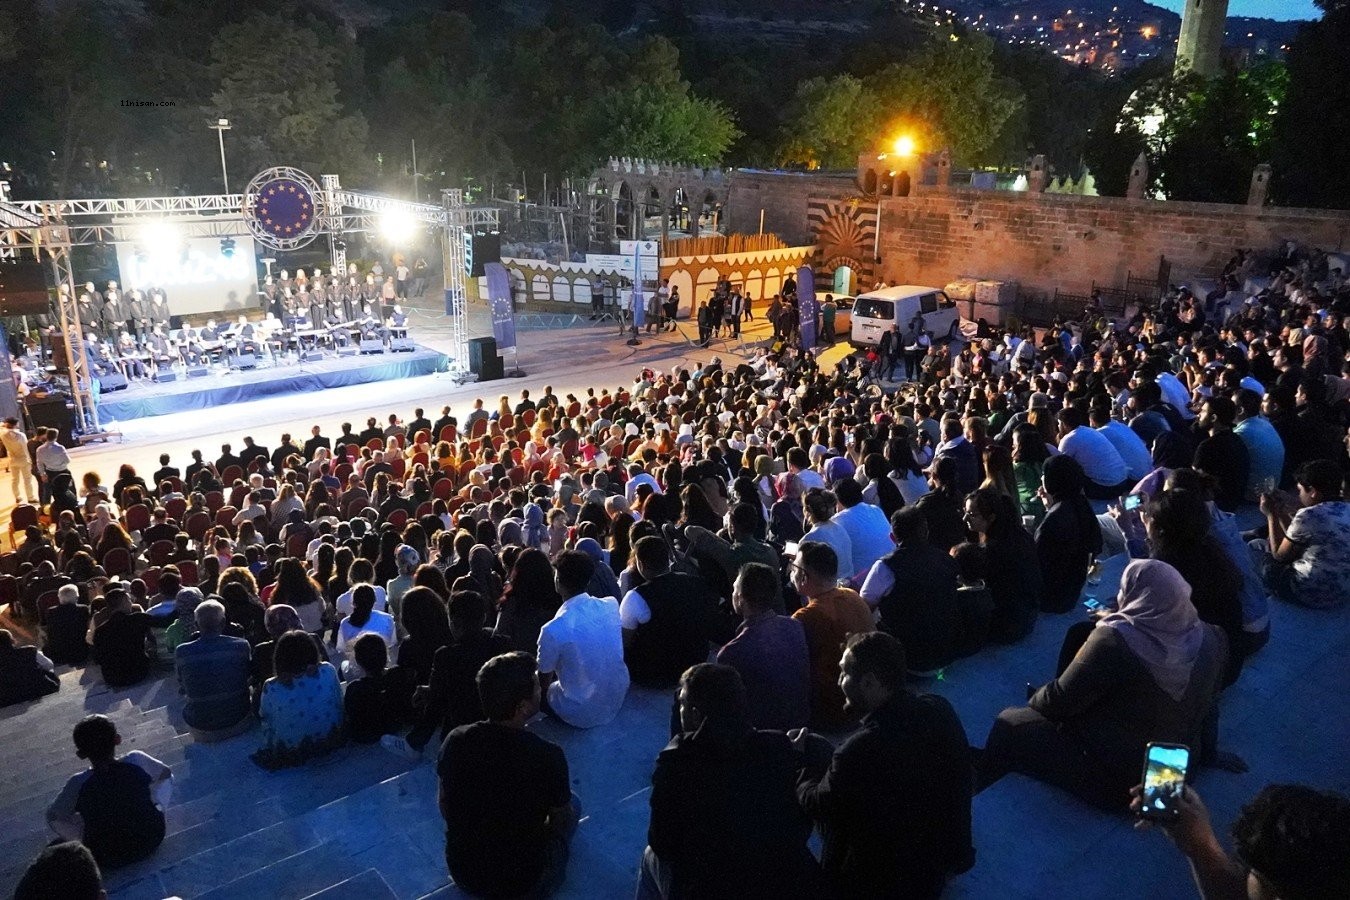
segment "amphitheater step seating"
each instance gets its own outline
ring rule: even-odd
[[[299,769],[269,774],[248,759],[258,742],[256,731],[219,744],[196,745],[181,720],[181,702],[172,676],[122,690],[104,688],[95,670],[64,672],[61,692],[32,704],[0,710],[0,745],[5,751],[0,777],[0,896],[9,896],[22,870],[49,839],[44,810],[65,779],[82,768],[69,739],[72,725],[91,711],[110,715],[124,737],[123,750],[142,749],[171,765],[176,777],[166,839],[153,858],[106,875],[114,900],[277,898],[460,898],[445,870],[433,761],[411,764],[376,747],[351,746]],[[1272,609],[1273,638],[1223,699],[1221,733],[1224,749],[1240,754],[1252,768],[1242,775],[1205,769],[1197,781],[1223,837],[1242,805],[1269,781],[1293,781],[1350,793],[1350,772],[1341,749],[1350,745],[1350,695],[1343,683],[1350,661],[1350,609],[1319,613],[1280,605]],[[1186,868],[1160,833],[1135,834],[1127,817],[1094,812],[1055,790],[1020,776],[1009,776],[976,798],[974,812],[978,865],[951,885],[950,897],[971,898],[1193,896]],[[667,742],[671,692],[634,689],[614,724],[580,732],[541,717],[530,728],[564,746],[582,813],[562,897],[631,897],[648,822],[650,777],[655,756]],[[952,700],[974,745],[983,744],[990,722],[1001,708],[1022,702],[1024,683],[1049,679],[1064,629],[1080,614],[1042,617],[1032,637],[1017,647],[991,649],[956,664],[925,687]],[[1093,592],[1109,597],[1124,561],[1114,560]]]

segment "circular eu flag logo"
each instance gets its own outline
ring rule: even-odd
[[[264,232],[279,240],[293,240],[306,234],[313,228],[315,215],[315,200],[305,184],[289,178],[278,178],[263,184],[258,191],[255,209],[256,224]]]

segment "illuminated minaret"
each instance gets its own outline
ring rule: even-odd
[[[1174,70],[1177,75],[1192,71],[1204,77],[1212,77],[1219,73],[1224,39],[1228,0],[1185,0]]]

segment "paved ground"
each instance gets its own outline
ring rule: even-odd
[[[81,768],[69,745],[70,726],[88,712],[106,712],[118,721],[127,749],[142,748],[174,767],[176,787],[167,840],[156,856],[109,879],[113,898],[300,898],[457,896],[444,871],[432,766],[412,766],[376,748],[348,748],[296,772],[264,773],[246,759],[257,743],[256,731],[219,745],[195,745],[185,732],[174,682],[154,681],[129,690],[107,691],[91,672],[67,672],[59,695],[0,711],[0,743],[7,763],[0,775],[0,896],[7,895],[23,867],[48,839],[41,814],[67,776]],[[638,365],[671,366],[728,349],[694,352],[681,342],[624,347],[609,325],[522,334],[521,367],[531,374],[523,380],[459,388],[437,377],[271,400],[223,410],[123,423],[126,443],[77,451],[75,471],[97,466],[109,478],[122,459],[150,469],[161,450],[181,461],[192,446],[209,451],[249,430],[270,446],[283,426],[302,436],[313,421],[334,432],[338,422],[396,410],[407,417],[414,406],[467,408],[470,398],[553,384],[559,392],[627,383]],[[1291,780],[1350,793],[1350,696],[1343,681],[1350,668],[1350,610],[1323,614],[1279,605],[1273,611],[1273,638],[1223,698],[1222,742],[1252,765],[1244,776],[1205,770],[1197,783],[1224,831],[1242,804],[1266,783]],[[1160,834],[1135,835],[1127,819],[1093,812],[1055,790],[1012,776],[976,798],[977,866],[952,885],[951,896],[990,898],[1193,897],[1186,870]],[[654,758],[666,741],[669,695],[635,689],[615,724],[582,733],[541,718],[530,726],[564,746],[584,811],[564,892],[568,898],[630,896],[647,823],[649,778]],[[1031,638],[1016,647],[994,649],[960,662],[929,687],[954,702],[972,742],[980,745],[997,710],[1022,700],[1024,683],[1049,679],[1063,632],[1078,613],[1043,617]],[[1109,562],[1097,594],[1112,591],[1124,561]],[[438,338],[430,321],[421,339],[435,346]]]

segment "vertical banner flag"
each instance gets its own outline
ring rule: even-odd
[[[491,311],[493,334],[499,350],[516,348],[516,334],[510,277],[504,266],[498,262],[486,263],[484,268],[488,289],[488,297]]]
[[[645,293],[643,289],[643,282],[642,259],[639,250],[635,245],[634,250],[634,274],[631,297],[633,318],[632,322],[635,329],[643,327],[645,323]]]
[[[801,346],[803,350],[813,350],[817,341],[817,319],[819,308],[815,294],[814,276],[811,267],[803,266],[798,269],[797,280],[797,291],[800,326]]]

